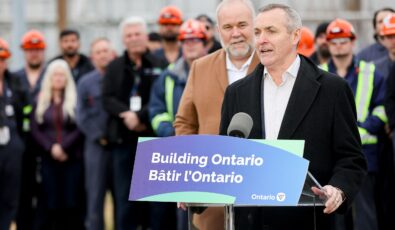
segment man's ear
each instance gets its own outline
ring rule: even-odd
[[[296,45],[297,46],[301,38],[301,28],[299,28],[295,30],[292,33],[293,46],[294,45]]]

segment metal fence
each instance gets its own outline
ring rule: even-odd
[[[89,52],[89,42],[99,36],[106,36],[113,42],[115,49],[119,52],[123,49],[119,35],[118,25],[122,18],[132,15],[142,16],[147,20],[150,30],[156,30],[156,20],[160,10],[164,6],[172,4],[178,6],[183,12],[185,18],[194,17],[201,13],[207,14],[215,19],[215,10],[220,0],[93,0],[0,0],[0,36],[9,41],[13,54],[10,64],[12,70],[22,66],[23,58],[19,46],[21,37],[26,30],[35,28],[43,32],[48,43],[46,54],[47,60],[58,54],[58,36],[59,2],[65,2],[66,21],[67,27],[79,30],[81,34],[81,51],[85,53]],[[332,0],[328,1],[316,0],[291,0],[277,1],[251,0],[256,8],[271,2],[285,3],[296,9],[302,17],[304,24],[314,31],[317,25],[323,21],[329,21],[337,17],[347,19],[354,25],[358,35],[357,49],[365,46],[373,41],[372,17],[375,10],[387,6],[395,7],[395,0]]]

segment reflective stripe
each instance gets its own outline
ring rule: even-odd
[[[373,93],[374,85],[374,77],[375,65],[371,63],[367,63],[362,60],[359,64],[359,68],[358,81],[355,96],[355,101],[357,109],[357,116],[360,123],[364,122],[369,114],[369,109],[371,98]],[[378,141],[377,136],[371,134],[365,129],[358,127],[361,139],[362,145],[371,144],[377,144]],[[372,114],[380,118],[383,122],[387,122],[387,118],[385,114],[384,106],[378,106],[373,110]],[[327,63],[325,63],[320,66],[322,70],[328,71],[329,67]]]
[[[369,134],[366,129],[359,127],[358,128],[360,134],[362,145],[371,144],[377,144],[378,141],[377,136]]]
[[[154,131],[157,132],[157,130],[161,122],[172,122],[172,118],[170,117],[168,113],[161,113],[163,114],[159,114],[155,116],[152,120],[151,124]]]
[[[23,109],[23,114],[26,115],[30,114],[32,111],[32,106],[30,105],[26,105],[28,106],[24,106]]]
[[[359,67],[358,82],[356,92],[355,100],[357,108],[357,113],[358,121],[363,123],[366,119],[369,113],[369,107],[374,87],[374,72],[375,68],[374,64],[368,63],[361,61]]]
[[[157,132],[157,130],[161,122],[173,122],[174,118],[173,107],[173,94],[175,82],[174,81],[170,76],[166,76],[165,81],[165,98],[166,108],[167,112],[160,114],[156,115],[152,120],[151,124],[154,131]],[[167,68],[171,69],[175,66],[172,64]]]
[[[329,67],[327,63],[325,63],[318,66],[318,67],[322,69],[323,70],[328,72],[329,71]]]
[[[388,121],[388,119],[386,115],[384,106],[378,106],[376,107],[375,107],[372,113],[373,116],[377,116],[382,122],[387,123]]]
[[[22,126],[22,130],[25,132],[29,132],[30,130],[30,120],[27,118],[23,118]]]
[[[175,82],[174,81],[170,76],[166,76],[165,83],[165,96],[167,111],[170,116],[172,120],[174,120],[173,109],[173,94]]]

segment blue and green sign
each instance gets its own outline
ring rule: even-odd
[[[209,135],[188,135],[155,139],[151,138],[139,139],[136,155],[130,192],[129,200],[142,201],[182,202],[249,205],[296,206],[299,200],[307,173],[308,161],[302,158],[304,141],[292,140],[278,140],[274,141],[262,140],[250,140],[225,136]]]

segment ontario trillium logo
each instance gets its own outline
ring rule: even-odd
[[[285,200],[286,196],[285,194],[286,193],[280,192],[278,193],[277,193],[276,197],[277,201],[281,202]]]

